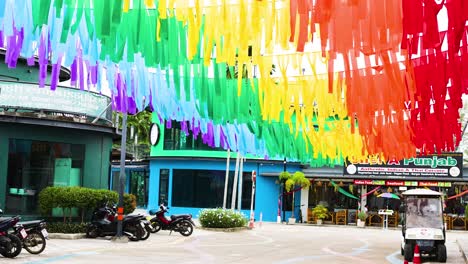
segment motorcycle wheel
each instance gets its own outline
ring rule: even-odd
[[[86,229],[86,237],[89,238],[96,238],[100,235],[99,234],[97,227],[93,225],[94,226],[88,226]]]
[[[34,254],[39,254],[44,251],[44,250],[46,246],[46,240],[42,233],[36,231],[32,231],[30,232],[29,232],[27,237],[23,240],[23,245],[24,247],[29,253]]]
[[[152,227],[151,233],[156,233],[161,230],[161,225],[156,221],[154,222],[151,223],[151,224],[153,228]]]
[[[124,231],[127,233],[131,234],[132,235],[128,235],[129,240],[132,241],[137,241],[141,240],[141,239],[144,234],[145,230],[138,224],[128,224],[125,229]]]
[[[190,236],[192,234],[193,230],[193,225],[188,221],[181,221],[179,225],[178,224],[179,233],[184,236]]]
[[[149,237],[151,233],[145,228],[142,228],[143,232],[144,232],[140,240],[147,240]]]
[[[18,255],[19,255],[22,249],[22,243],[20,239],[16,236],[12,234],[8,234],[7,237],[10,239],[11,247],[8,251],[1,251],[0,254],[8,258],[14,258]]]

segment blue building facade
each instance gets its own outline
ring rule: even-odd
[[[223,207],[225,180],[228,154],[230,157],[226,208],[231,208],[237,153],[232,153],[219,149],[212,149],[202,143],[201,139],[195,138],[180,131],[177,122],[173,122],[168,128],[155,119],[153,121],[159,132],[159,138],[152,147],[149,165],[149,180],[148,209],[158,208],[159,203],[164,203],[170,207],[170,212],[174,214],[185,213],[191,213],[196,219],[201,209]],[[301,169],[298,163],[286,163],[282,160],[266,160],[253,157],[243,157],[242,172],[239,176],[237,191],[235,206],[236,210],[240,198],[241,210],[246,216],[250,215],[252,188],[252,172],[255,171],[256,177],[254,204],[255,219],[259,220],[261,213],[263,221],[276,221],[278,213],[278,199],[281,192],[280,187],[277,181],[279,173],[285,169],[292,173]],[[295,198],[300,200],[300,194]],[[290,215],[289,210],[286,217]]]

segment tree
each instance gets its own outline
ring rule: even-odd
[[[149,149],[150,145],[149,138],[150,126],[151,128],[152,113],[146,110],[133,115],[127,115],[127,137],[128,139],[127,144],[127,148],[130,152],[134,152],[134,156],[138,157],[137,153],[144,156],[149,154]],[[115,113],[115,119],[122,120],[122,113]],[[122,129],[122,122],[118,121],[119,129]],[[120,144],[115,144],[115,147],[120,147]],[[136,150],[142,149],[142,151],[138,151]],[[133,135],[131,134],[133,129]]]
[[[297,171],[292,175],[288,172],[284,171],[279,174],[279,180],[282,185],[283,185],[285,192],[289,192],[295,188],[293,187],[307,188],[310,186],[310,182],[305,176],[303,172]],[[292,213],[294,219],[294,207],[295,191],[291,194],[293,195],[292,200]]]

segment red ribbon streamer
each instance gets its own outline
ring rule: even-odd
[[[468,190],[467,190],[463,192],[453,196],[447,198],[447,200],[453,199],[461,196],[468,193]]]

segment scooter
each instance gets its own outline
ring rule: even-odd
[[[178,232],[184,236],[189,236],[192,234],[195,224],[192,219],[192,214],[171,215],[168,220],[165,215],[169,208],[165,207],[163,203],[160,206],[160,210],[158,211],[155,209],[149,211],[150,215],[156,215],[150,221],[154,229],[154,233],[155,233],[161,230],[168,230]]]
[[[48,233],[46,229],[46,224],[45,220],[34,220],[30,221],[20,222],[13,227],[15,234],[19,237],[22,242],[23,248],[32,254],[39,254],[45,250],[46,244],[46,239],[48,239]],[[22,227],[26,231],[27,235],[24,239],[20,234]]]
[[[115,216],[115,209],[109,207],[107,203],[101,207],[96,209],[93,213],[92,217],[91,222],[87,227],[86,232],[86,237],[91,238],[101,237],[108,236],[115,236],[117,233],[117,225],[118,221],[116,221]],[[123,230],[123,234],[127,236],[131,241],[136,241],[140,240],[146,236],[145,223],[144,225],[143,220],[147,221],[143,215],[126,215],[123,219],[122,226]]]
[[[6,218],[0,220],[0,254],[5,257],[10,258],[14,258],[19,255],[22,249],[22,243],[20,239],[16,235],[8,233],[9,230],[18,223],[20,218],[19,216],[14,216],[16,217]],[[19,227],[21,236],[22,235],[24,239],[27,235],[23,228]],[[4,213],[0,208],[0,214]]]

